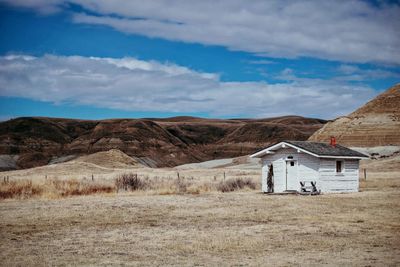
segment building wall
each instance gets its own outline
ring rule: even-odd
[[[319,158],[314,157],[308,154],[302,153],[298,153],[296,149],[288,148],[284,149],[282,148],[273,154],[269,154],[265,156],[262,160],[262,192],[268,192],[267,181],[269,166],[272,162],[274,171],[274,192],[282,192],[286,190],[286,160],[289,156],[293,156],[293,160],[297,160],[298,166],[298,175],[299,181],[317,181],[317,188],[319,184]],[[300,191],[300,183],[298,183],[299,189]]]
[[[336,173],[336,163],[337,159],[321,159],[320,162],[321,162],[319,170],[320,175],[321,191],[326,193],[343,192],[358,192],[359,188],[359,160],[343,160],[343,171],[340,173]]]
[[[353,192],[358,192],[359,188],[359,160],[342,160],[343,164],[343,171],[340,173],[336,173],[336,159],[330,159],[318,158],[305,153],[298,153],[297,150],[289,148],[284,149],[282,148],[274,153],[266,155],[262,160],[262,192],[268,192],[267,181],[269,166],[272,162],[274,171],[274,192],[284,192],[286,189],[286,159],[291,155],[298,163],[298,181],[312,181],[316,182],[317,189],[324,193]]]

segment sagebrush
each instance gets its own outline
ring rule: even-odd
[[[150,184],[149,182],[142,179],[136,174],[131,173],[127,173],[119,176],[115,179],[115,186],[117,190],[117,191],[121,189],[125,190],[126,191],[131,191],[148,189],[150,188]]]
[[[252,179],[248,178],[232,178],[225,181],[220,182],[217,187],[218,190],[222,192],[230,192],[241,189],[248,188],[253,190],[256,189],[256,185],[254,181]]]

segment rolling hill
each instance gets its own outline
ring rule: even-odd
[[[223,158],[231,158],[250,154],[269,144],[286,139],[299,140],[305,140],[324,125],[324,120],[291,116],[263,119],[207,119],[192,117],[185,117],[137,119],[83,120],[40,117],[22,117],[0,123],[0,169],[4,170],[28,168],[45,165],[52,162],[62,162],[81,156],[112,149],[117,149],[125,153],[144,165],[154,167],[170,167],[183,164]]]

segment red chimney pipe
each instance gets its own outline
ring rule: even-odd
[[[330,144],[332,147],[336,147],[336,138],[333,136],[331,136],[330,139]]]

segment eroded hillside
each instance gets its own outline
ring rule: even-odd
[[[317,131],[310,137],[309,141],[317,141],[328,142],[330,136],[335,136],[339,143],[347,146],[360,147],[370,147],[396,145],[400,145],[400,84],[397,84],[375,98],[366,104],[347,116],[340,117],[333,121],[327,123],[324,127]]]
[[[3,170],[9,169],[28,168],[71,159],[79,155],[84,155],[112,149],[118,149],[150,166],[164,167],[222,158],[230,158],[250,154],[269,144],[286,139],[297,140],[305,140],[313,133],[322,127],[326,121],[295,116],[287,116],[276,118],[254,120],[246,119],[237,119],[225,120],[188,117],[178,117],[162,119],[116,119],[95,121],[34,117],[19,118],[0,123],[0,152]]]

